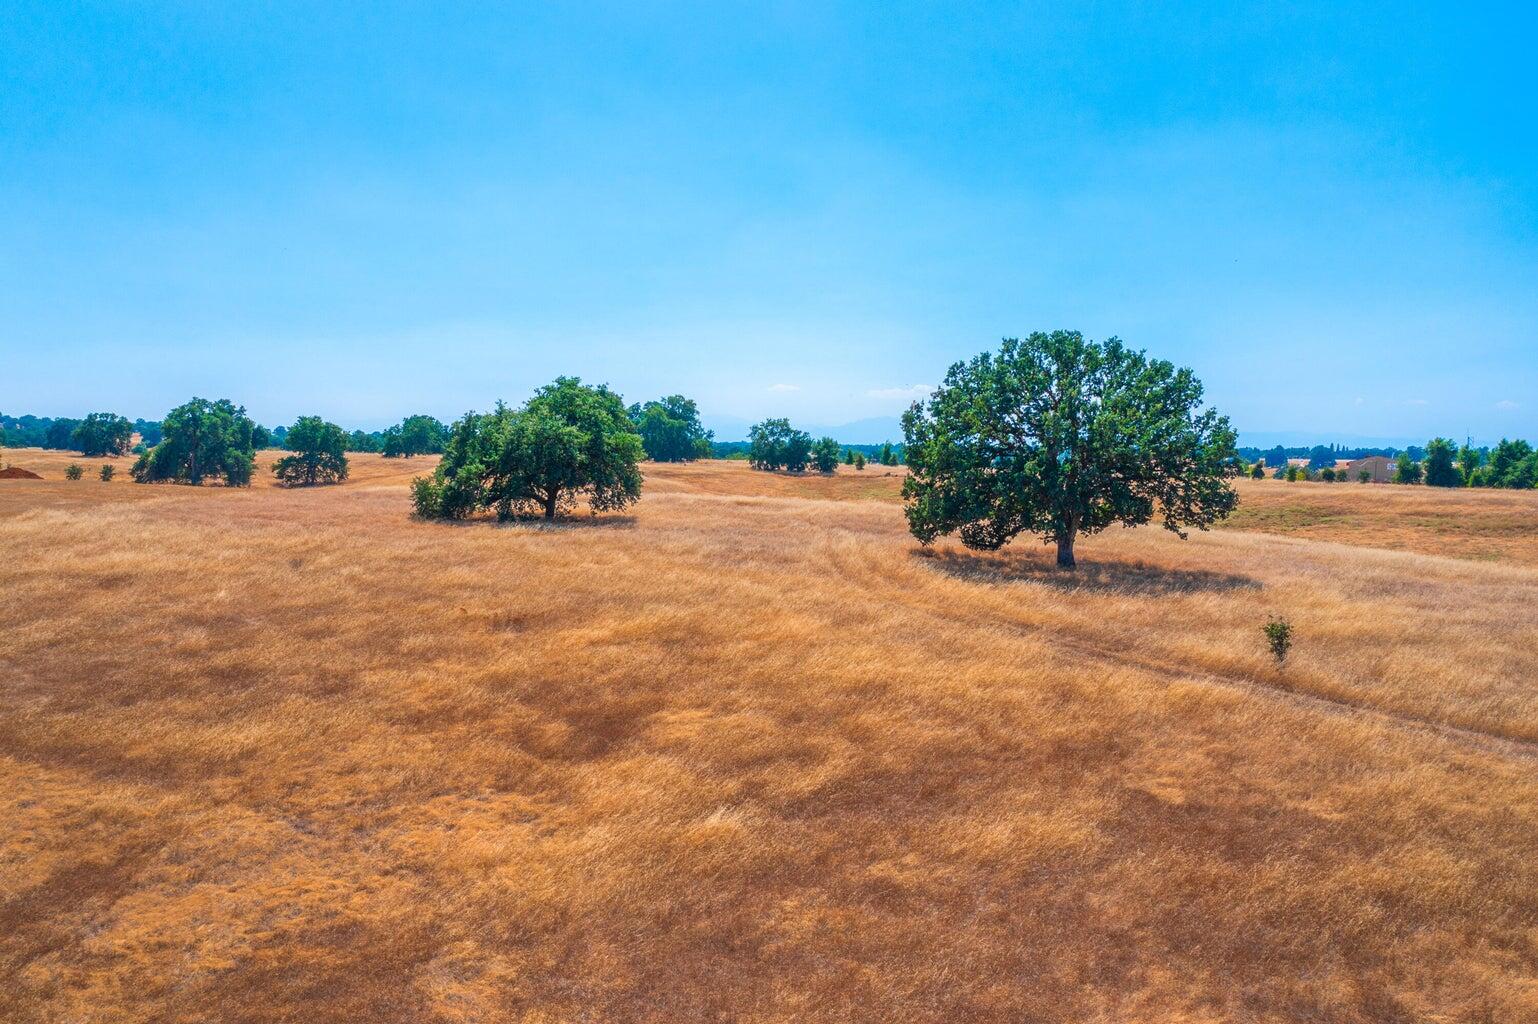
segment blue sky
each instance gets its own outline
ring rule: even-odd
[[[18,3],[0,17],[0,410],[66,416],[100,408],[153,417],[193,394],[234,397],[269,424],[317,411],[347,425],[380,426],[416,410],[445,416],[521,397],[560,372],[608,382],[631,399],[683,391],[726,433],[766,414],[818,425],[894,416],[950,365],[1010,335],[1064,326],[1123,340],[1194,368],[1241,430],[1335,437],[1538,436],[1538,15],[1516,7],[1325,5],[603,5]]]

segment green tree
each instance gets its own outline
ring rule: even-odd
[[[133,427],[134,431],[140,435],[141,442],[147,447],[152,447],[163,439],[162,424],[158,421],[149,421],[141,419],[134,420]]]
[[[260,424],[253,424],[252,433],[252,444],[254,449],[259,450],[274,447],[274,437],[272,432]]]
[[[806,432],[792,428],[787,418],[765,420],[752,426],[749,433],[749,462],[753,468],[763,470],[784,469],[793,472],[800,472],[805,469],[811,454],[812,440]]]
[[[50,421],[44,432],[42,447],[59,450],[66,450],[71,448],[74,442],[74,433],[82,421],[68,418],[61,418]]]
[[[1463,486],[1473,486],[1474,478],[1476,473],[1482,465],[1482,457],[1480,451],[1467,444],[1460,448],[1458,455],[1458,468],[1462,478]]]
[[[1534,486],[1534,471],[1535,453],[1533,447],[1524,440],[1509,440],[1503,438],[1490,452],[1488,462],[1482,474],[1487,486],[1506,488],[1528,488]]]
[[[1422,474],[1421,465],[1412,459],[1407,452],[1402,452],[1397,456],[1394,482],[1400,484],[1418,484],[1421,480]]]
[[[401,426],[396,425],[386,429],[381,436],[381,452],[385,458],[403,457]]]
[[[884,442],[881,446],[878,453],[878,460],[881,465],[886,466],[896,465],[896,457],[890,442]]]
[[[71,435],[73,446],[85,456],[92,458],[126,454],[131,446],[133,429],[130,421],[125,417],[109,413],[91,413],[75,427]]]
[[[273,464],[273,473],[283,484],[291,486],[308,486],[338,482],[347,478],[348,463],[345,455],[347,436],[342,428],[317,416],[305,416],[298,419],[285,435],[285,447],[294,454],[282,457]]]
[[[100,467],[99,474],[99,479],[103,482],[110,482],[113,478],[115,474],[115,467],[110,464],[104,464]]]
[[[374,453],[379,451],[380,447],[377,435],[360,430],[353,430],[349,436],[346,450],[355,453]]]
[[[162,423],[162,440],[139,457],[131,471],[136,482],[172,482],[197,485],[209,476],[221,476],[229,486],[244,486],[249,484],[254,465],[253,424],[244,409],[223,398],[216,402],[195,398],[170,412]]]
[[[539,390],[520,411],[500,405],[490,414],[468,414],[454,425],[445,445],[444,458],[431,476],[413,481],[413,498],[418,514],[429,517],[463,518],[483,509],[495,509],[501,519],[542,515],[548,519],[571,511],[584,493],[592,513],[620,509],[639,499],[642,479],[638,464],[644,454],[643,444],[619,396],[602,386],[585,386],[576,378],[563,377]]]
[[[1165,527],[1183,538],[1188,525],[1203,529],[1231,512],[1238,500],[1227,479],[1236,473],[1235,435],[1226,417],[1201,408],[1203,387],[1190,371],[1127,348],[1117,339],[1094,343],[1077,332],[1057,331],[1004,341],[999,353],[985,353],[950,368],[944,384],[927,403],[916,403],[902,418],[911,472],[903,487],[910,530],[924,544],[956,530],[967,547],[996,550],[1024,531],[1056,543],[1058,565],[1073,568],[1077,536],[1096,533],[1115,523],[1138,526],[1159,514]]]
[[[825,436],[817,441],[811,448],[811,460],[819,472],[825,473],[833,473],[838,463],[839,453],[838,444],[833,438]]]
[[[435,454],[444,452],[448,428],[431,415],[419,414],[406,417],[401,423],[386,430],[382,438],[381,451],[387,457],[411,457],[423,454]]]
[[[71,463],[66,467],[65,474],[66,479],[73,481],[81,480],[83,473],[83,469],[78,463]]]
[[[850,448],[843,449],[842,460],[845,465],[853,465],[854,461],[854,451]]]
[[[1464,485],[1463,476],[1455,464],[1456,452],[1453,441],[1445,438],[1437,437],[1428,442],[1424,467],[1425,482],[1428,486],[1443,487],[1459,487]]]
[[[863,471],[866,465],[866,459],[863,453],[859,452],[855,452],[853,465],[856,470]]]
[[[710,457],[713,432],[703,429],[695,402],[680,395],[672,395],[655,401],[632,405],[629,413],[637,428],[648,459],[661,462],[679,462]]]
[[[1372,471],[1364,468],[1357,473],[1359,483],[1367,483],[1371,481],[1372,477]]]
[[[1265,463],[1257,461],[1251,468],[1249,476],[1256,480],[1260,480],[1264,478],[1265,472]]]

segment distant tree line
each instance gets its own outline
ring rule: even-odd
[[[83,419],[64,417],[54,418],[29,415],[11,416],[0,414],[0,446],[16,448],[31,447],[57,450],[78,451],[89,457],[129,453],[132,435],[139,433],[146,444],[158,443],[160,439],[160,423],[140,419],[132,421],[112,413],[92,413]]]
[[[1428,441],[1425,447],[1408,446],[1404,449],[1347,449],[1334,446],[1310,448],[1238,449],[1238,455],[1256,460],[1242,465],[1241,473],[1259,479],[1269,472],[1274,478],[1292,481],[1346,482],[1371,480],[1370,470],[1353,471],[1336,463],[1377,456],[1393,459],[1392,483],[1406,485],[1421,484],[1443,488],[1472,487],[1527,489],[1538,487],[1538,452],[1528,441],[1504,439],[1494,446],[1457,445],[1450,439],[1439,437]],[[1306,458],[1308,462],[1295,464],[1289,460]],[[1333,453],[1327,461],[1320,456],[1321,452]]]
[[[902,444],[893,445],[890,441],[879,444],[851,444],[835,442],[839,449],[839,461],[848,465],[854,465],[854,456],[859,455],[862,461],[892,466],[904,464],[904,448]],[[751,454],[753,441],[714,441],[711,445],[711,458],[719,459],[752,461]]]
[[[1319,469],[1333,465],[1340,460],[1353,460],[1373,456],[1395,458],[1404,450],[1415,462],[1425,458],[1425,450],[1412,445],[1402,450],[1397,448],[1349,447],[1333,444],[1311,446],[1275,446],[1269,449],[1247,446],[1237,448],[1236,453],[1247,463],[1263,461],[1269,469],[1284,466],[1292,459],[1307,459],[1310,468]]]

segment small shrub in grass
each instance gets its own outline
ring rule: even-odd
[[[865,456],[861,452],[856,452],[854,455],[853,465],[856,470],[862,470],[865,468],[866,462]]]
[[[1366,483],[1370,482],[1372,478],[1372,474],[1370,470],[1365,469],[1358,471],[1358,481],[1361,483]]]
[[[100,467],[99,477],[102,482],[111,482],[115,473],[115,468],[109,464],[105,464]]]
[[[81,466],[77,464],[72,463],[65,469],[65,477],[69,480],[80,480],[83,475],[83,470]]]
[[[1293,628],[1287,619],[1280,617],[1272,616],[1263,629],[1269,649],[1279,665],[1284,664],[1293,643]]]
[[[442,487],[431,477],[419,477],[413,479],[411,483],[413,505],[416,515],[425,519],[434,519],[440,517],[442,510]]]
[[[1336,473],[1334,469],[1330,467],[1324,467],[1320,472],[1320,477],[1323,482],[1332,483],[1336,481]]]

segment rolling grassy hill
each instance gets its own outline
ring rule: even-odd
[[[4,1021],[1441,1021],[1538,1019],[1538,495],[1242,481],[1243,507],[1228,528],[1183,541],[1155,529],[1115,530],[1081,543],[1081,571],[1065,578],[1029,540],[994,556],[912,542],[896,503],[902,469],[804,478],[755,473],[739,462],[647,467],[645,497],[632,514],[553,525],[433,524],[411,520],[404,482],[432,462],[357,457],[347,485],[310,490],[149,487],[62,477],[68,456],[8,450],[45,481],[0,481],[0,1008]],[[1259,628],[1273,612],[1291,618],[1299,639],[1285,670],[1270,662]]]

